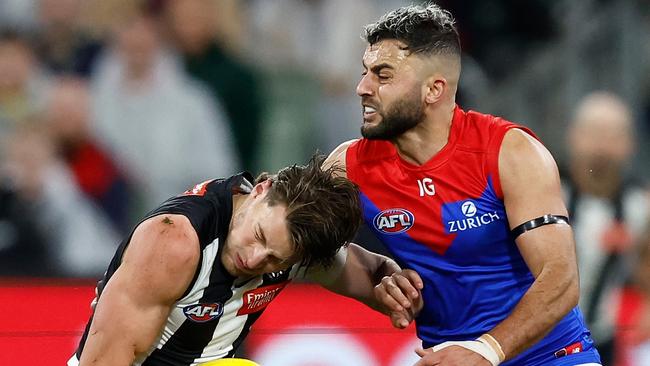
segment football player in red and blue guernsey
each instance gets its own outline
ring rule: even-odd
[[[459,39],[451,14],[434,4],[401,8],[388,13],[377,22],[366,27],[367,48],[363,57],[363,73],[357,88],[363,109],[362,139],[344,143],[330,155],[326,164],[340,163],[346,167],[347,176],[361,187],[365,220],[404,268],[410,269],[383,279],[374,293],[393,309],[393,324],[402,328],[414,317],[423,348],[417,351],[421,358],[415,365],[513,366],[600,365],[600,359],[577,305],[579,289],[574,243],[566,209],[561,197],[560,181],[555,160],[530,130],[497,117],[460,109],[454,102],[461,68]]]

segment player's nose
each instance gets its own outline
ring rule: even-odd
[[[260,246],[256,246],[247,260],[246,264],[248,268],[255,270],[264,267],[267,257],[268,259],[268,254],[265,248],[263,248]]]
[[[356,91],[357,95],[362,96],[368,96],[373,94],[372,84],[370,79],[370,75],[369,73],[365,75],[363,75],[356,88]]]

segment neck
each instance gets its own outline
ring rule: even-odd
[[[232,197],[233,204],[232,209],[232,217],[234,217],[239,211],[243,205],[245,201],[248,196],[247,194],[233,194]]]
[[[454,111],[455,104],[434,110],[427,114],[424,121],[415,127],[396,138],[393,143],[396,147],[399,154],[403,159],[410,163],[418,165],[423,165],[437,154],[448,143]]]

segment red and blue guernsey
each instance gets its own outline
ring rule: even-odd
[[[490,330],[507,317],[534,281],[533,277],[510,235],[498,173],[498,154],[505,132],[514,127],[533,134],[525,128],[493,116],[464,111],[456,107],[448,142],[444,148],[423,166],[416,166],[404,161],[390,142],[362,139],[349,146],[346,156],[347,176],[361,187],[365,220],[402,266],[418,271],[424,282],[423,296],[425,307],[416,320],[418,336],[427,348],[446,341],[474,339]],[[598,361],[598,356],[578,308],[573,308],[546,337],[523,353],[501,365],[572,365]]]

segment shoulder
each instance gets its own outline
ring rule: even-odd
[[[183,295],[191,284],[199,264],[200,258],[200,251],[196,234],[187,218],[181,215],[163,214],[148,219],[139,224],[131,237],[115,273],[110,277],[102,294],[100,302],[118,304],[127,298],[139,307],[144,307],[173,304]]]
[[[561,185],[558,168],[553,157],[540,141],[526,132],[519,129],[511,129],[505,134],[498,159],[500,180],[503,194],[506,199],[506,204],[515,202],[549,208],[544,214],[549,212],[558,213],[564,212],[563,204],[561,203],[562,195]],[[524,216],[521,220],[528,219]]]
[[[454,121],[462,124],[460,130],[462,130],[462,144],[471,146],[476,149],[486,149],[491,152],[499,151],[505,135],[511,130],[516,129],[523,131],[531,136],[536,137],[532,131],[525,127],[501,117],[482,113],[470,110],[462,115],[462,119],[456,116]]]
[[[196,231],[187,217],[180,214],[161,214],[143,221],[135,230],[123,258],[123,263],[139,269],[140,273],[145,271],[144,276],[155,283],[160,279],[169,279],[169,277],[180,278],[195,271],[200,257],[200,250],[199,239]]]
[[[501,164],[506,163],[506,165],[524,165],[533,162],[547,166],[551,166],[557,169],[555,162],[551,154],[546,148],[530,131],[518,127],[509,128],[509,129],[505,132],[499,153]]]
[[[355,143],[359,141],[359,139],[353,139],[342,143],[331,152],[326,159],[323,164],[323,168],[329,168],[335,166],[342,168],[345,172],[347,165],[346,157],[347,158],[347,150]]]

